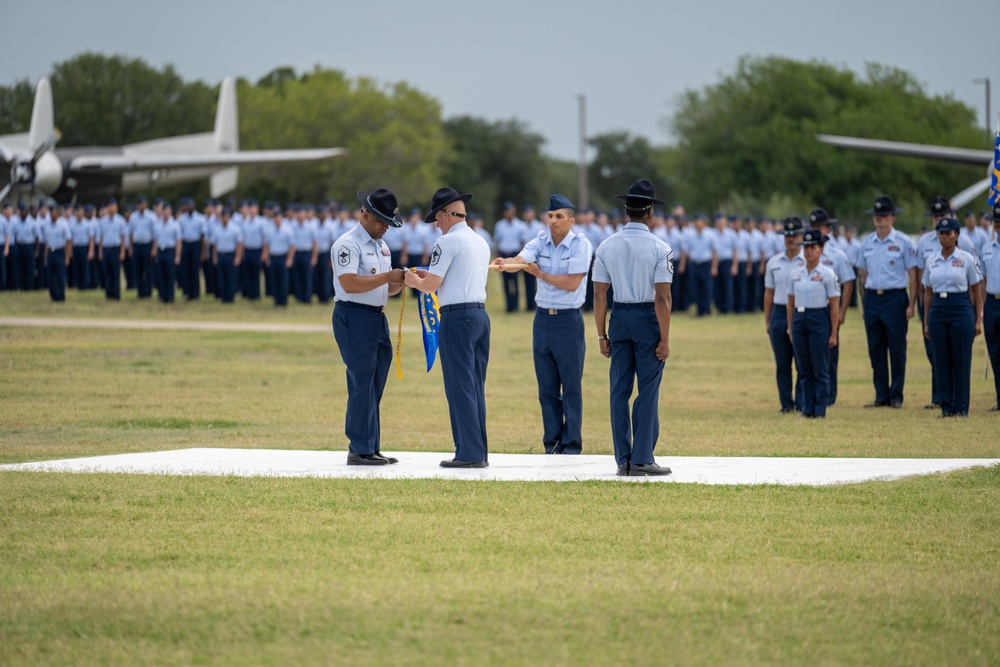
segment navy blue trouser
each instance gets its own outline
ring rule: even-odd
[[[88,249],[88,245],[74,245],[72,248],[71,267],[72,271],[72,284],[77,290],[89,289],[91,286],[89,269],[87,259]]]
[[[716,307],[719,313],[724,314],[732,313],[733,307],[733,290],[734,282],[731,273],[733,259],[724,260],[720,259],[718,263],[718,271],[717,276],[714,282],[714,298]]]
[[[485,383],[489,358],[491,325],[488,315],[482,304],[457,304],[442,307],[439,333],[441,364],[453,438],[455,443],[455,458],[464,461],[479,462],[488,461],[488,443],[486,421]]]
[[[205,289],[205,293],[211,295],[217,295],[218,291],[218,276],[216,268],[212,263],[209,254],[209,258],[201,262],[202,270],[204,275]]]
[[[934,349],[934,362],[937,368],[942,414],[968,415],[970,396],[970,382],[975,320],[975,314],[968,292],[948,294],[947,299],[934,294],[928,318],[928,327],[931,343]]]
[[[234,263],[235,257],[235,253],[231,252],[217,252],[217,290],[216,295],[220,298],[223,303],[233,303],[237,288],[237,268]]]
[[[287,254],[271,255],[269,261],[269,270],[272,295],[276,305],[283,306],[287,305],[289,290],[289,273],[286,264],[287,258]]]
[[[311,272],[312,268],[310,264],[312,255],[311,251],[296,251],[294,256],[291,281],[294,294],[296,300],[302,303],[311,303],[312,289]]]
[[[95,247],[94,258],[88,261],[88,265],[90,274],[90,289],[103,289],[103,280],[100,261],[97,258],[97,251]]]
[[[687,275],[677,271],[678,259],[673,260],[674,267],[673,280],[671,284],[672,312],[684,312],[688,309],[687,288]]]
[[[748,278],[746,274],[747,262],[743,261],[738,263],[737,275],[733,279],[733,308],[736,313],[741,313],[748,312],[747,301],[747,296],[749,287]]]
[[[536,303],[535,298],[537,290],[537,279],[536,277],[525,272],[520,272],[524,279],[526,300],[526,310],[530,312],[536,310]]]
[[[175,257],[175,248],[160,248],[158,251],[156,264],[157,276],[157,286],[160,301],[164,303],[173,303],[175,296],[176,270]]]
[[[802,389],[802,413],[808,417],[825,417],[829,398],[829,339],[832,331],[828,308],[815,308],[793,313],[792,330],[792,341]]]
[[[125,260],[122,264],[122,270],[125,276],[126,284],[126,289],[129,290],[134,289],[135,285],[134,272],[134,257],[132,249],[128,246]]]
[[[700,263],[689,263],[688,268],[691,273],[690,277],[692,284],[693,294],[691,295],[697,306],[697,315],[702,316],[709,315],[711,311],[712,279],[711,272],[711,262],[704,262]]]
[[[350,451],[364,456],[380,452],[380,404],[392,359],[392,346],[386,317],[381,312],[358,305],[338,301],[335,305],[332,317],[333,332],[343,361],[346,366],[347,391],[348,395],[345,419],[345,434],[348,439]]]
[[[863,305],[869,355],[872,368],[876,402],[887,404],[895,402],[902,403],[905,379],[906,351],[908,324],[906,317],[908,302],[906,289],[887,290],[881,296],[874,290],[865,290]]]
[[[518,311],[519,291],[517,273],[511,273],[503,272],[502,276],[505,299],[505,308],[507,313]]]
[[[197,299],[200,295],[200,283],[199,268],[201,249],[201,241],[183,241],[182,246],[180,270],[179,274],[181,290],[188,299]]]
[[[533,357],[543,424],[543,444],[547,454],[580,454],[582,450],[582,378],[586,349],[583,318],[580,309],[559,310],[552,314],[546,309],[538,308],[533,323]]]
[[[796,363],[796,376],[793,384],[793,365],[795,358],[792,341],[787,332],[787,309],[785,305],[773,304],[768,331],[776,366],[776,380],[781,408],[785,410],[802,410],[802,389]]]
[[[838,344],[829,349],[829,395],[827,405],[831,406],[835,404],[837,397],[839,358],[839,336],[838,338]]]
[[[150,297],[152,293],[152,285],[154,276],[154,272],[151,255],[152,243],[135,243],[133,246],[134,270],[134,280],[137,288],[138,298]]]
[[[121,246],[103,248],[102,270],[104,278],[104,286],[106,298],[113,300],[120,300],[120,268],[121,264],[120,257]]]
[[[761,270],[766,266],[766,262],[759,261],[754,264],[752,272],[753,283],[752,306],[749,310],[763,310],[763,305],[765,286],[765,275]]]
[[[320,254],[316,267],[314,267],[314,291],[320,303],[329,303],[333,293],[333,273],[331,257],[329,252]]]
[[[614,303],[608,331],[611,357],[609,372],[610,382],[610,413],[613,443],[616,461],[619,466],[629,463],[637,465],[654,463],[653,453],[659,433],[658,398],[664,363],[656,358],[655,352],[660,340],[659,324],[652,303],[638,304]],[[636,383],[638,383],[638,392],[630,414],[629,401]]]
[[[47,254],[47,283],[51,300],[55,302],[61,302],[65,301],[65,293],[67,277],[67,272],[65,262],[65,250],[62,248],[54,250],[49,250]]]
[[[260,300],[260,279],[262,248],[255,249],[245,249],[242,262],[240,268],[242,278],[241,283],[242,295],[246,298],[252,300]]]
[[[993,372],[997,405],[1000,405],[1000,300],[997,296],[986,293],[985,298],[983,324],[983,332]]]
[[[931,367],[931,373],[932,389],[931,402],[936,405],[941,405],[941,397],[938,383],[937,368],[934,362],[933,349],[933,343],[927,338],[922,336],[926,355]],[[921,323],[925,321],[924,298],[918,298],[917,301],[919,318]]]
[[[34,289],[34,277],[35,247],[35,243],[17,243],[13,248],[12,254],[14,254],[15,264],[15,271],[16,285],[19,290],[28,291]]]

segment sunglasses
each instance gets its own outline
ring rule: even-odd
[[[444,210],[441,211],[441,212],[450,216],[462,219],[466,219],[467,215],[466,213],[462,213]]]

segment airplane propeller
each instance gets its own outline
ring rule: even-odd
[[[0,192],[0,202],[3,202],[13,189],[27,190],[29,198],[33,198],[35,194],[48,195],[57,189],[62,177],[62,165],[55,156],[46,157],[58,142],[61,135],[54,126],[53,109],[51,87],[48,79],[44,77],[37,84],[28,136],[27,151],[20,151],[0,142],[0,158],[10,166],[10,181]]]

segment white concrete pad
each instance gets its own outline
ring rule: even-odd
[[[673,468],[673,474],[665,477],[641,478],[617,477],[614,459],[610,455],[552,456],[533,454],[490,454],[490,467],[483,469],[446,469],[439,466],[440,460],[452,458],[452,453],[400,452],[394,453],[400,460],[399,464],[377,467],[346,465],[346,452],[289,450],[192,448],[188,449],[3,465],[0,470],[181,475],[209,475],[399,479],[403,478],[511,481],[574,481],[597,480],[727,484],[827,485],[894,479],[1000,464],[1000,459],[909,459],[756,457],[683,457],[657,456],[657,463]]]

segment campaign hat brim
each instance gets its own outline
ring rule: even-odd
[[[641,200],[646,203],[654,205],[667,205],[664,201],[650,197],[639,195],[615,195],[615,198],[626,202],[627,205],[628,200]]]
[[[459,200],[467,204],[473,197],[472,193],[460,194],[456,190],[455,194],[440,201],[435,203],[423,220],[426,223],[435,223],[436,213],[449,204]]]
[[[383,222],[393,227],[398,228],[402,227],[403,223],[402,219],[398,213],[393,216],[388,216],[377,210],[369,201],[371,191],[363,190],[359,190],[357,194],[359,201],[364,209],[370,212]]]

